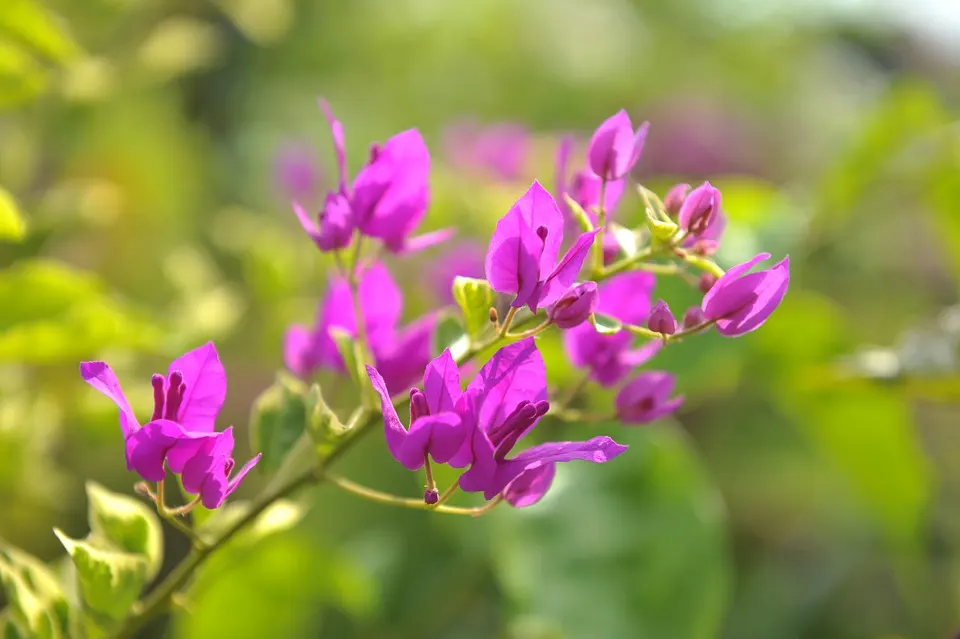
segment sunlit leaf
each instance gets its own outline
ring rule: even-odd
[[[454,278],[453,296],[463,315],[465,328],[471,337],[476,337],[486,328],[490,325],[490,309],[494,304],[494,293],[487,280],[458,276]]]
[[[26,235],[26,225],[23,217],[12,195],[0,186],[0,241],[19,241]]]
[[[49,568],[37,559],[26,553],[5,543],[0,540],[0,577],[7,600],[10,617],[4,631],[10,636],[27,636],[41,639],[69,637],[70,623],[70,611],[63,592],[55,576]]]
[[[88,520],[92,534],[102,537],[126,552],[143,556],[147,559],[149,571],[147,575],[148,580],[154,578],[162,565],[163,552],[163,543],[161,526],[156,514],[141,501],[132,497],[111,492],[93,481],[88,481],[86,487],[88,498]]]
[[[5,0],[0,7],[0,35],[5,35],[17,40],[42,55],[54,61],[63,62],[77,54],[79,49],[54,17],[37,0]]]
[[[80,592],[84,602],[92,611],[113,619],[121,619],[129,613],[130,606],[137,600],[148,579],[149,569],[148,560],[142,555],[129,553],[96,544],[91,540],[73,540],[59,530],[55,529],[55,533],[71,558],[75,567]]]

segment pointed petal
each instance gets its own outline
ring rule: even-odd
[[[401,248],[393,252],[405,255],[413,254],[440,244],[450,239],[456,234],[456,230],[452,228],[447,228],[411,237],[406,239]]]
[[[445,349],[441,355],[436,358],[427,366],[423,379],[423,388],[431,414],[447,411],[454,411],[461,394],[461,390],[459,370],[449,350]]]
[[[484,499],[492,499],[523,472],[533,470],[549,463],[581,460],[596,463],[603,463],[617,457],[626,450],[627,446],[620,445],[608,437],[602,436],[583,442],[554,442],[542,444],[526,450],[504,463],[499,464],[493,479],[484,489]]]
[[[237,489],[244,478],[258,463],[262,457],[262,453],[259,453],[246,462],[230,479],[227,487],[226,496],[227,498]]]
[[[123,436],[125,440],[140,427],[134,414],[115,374],[106,362],[98,361],[81,362],[80,367],[81,376],[91,386],[113,401],[119,409],[119,420]]]
[[[532,506],[541,500],[552,484],[556,470],[556,464],[550,463],[523,472],[514,479],[503,492],[504,497],[508,503],[517,508]]]
[[[742,275],[746,273],[755,265],[760,262],[767,260],[772,256],[768,253],[760,253],[750,260],[732,267],[720,278],[716,282],[709,292],[706,293],[701,304],[701,308],[706,316],[711,317],[706,310],[722,286],[726,286],[738,279]]]
[[[717,321],[717,330],[724,336],[738,336],[755,330],[761,326],[783,300],[789,285],[789,256],[768,270],[761,272],[763,278],[759,285],[754,289],[755,299],[747,306],[732,316]],[[752,276],[746,276],[744,280]]]
[[[576,281],[584,261],[590,253],[590,249],[599,230],[599,229],[582,234],[562,258],[553,271],[545,280],[539,292],[538,299],[532,300],[530,305],[531,311],[536,312],[537,307],[550,305],[557,301]]]
[[[523,400],[537,402],[547,399],[546,371],[542,357],[537,348],[534,338],[530,337],[500,349],[481,369],[469,385],[468,389],[478,389],[477,404],[479,427],[486,431],[500,424],[516,407]]]
[[[342,124],[335,118],[328,103],[323,97],[318,100],[320,108],[328,122],[330,127],[333,140],[337,163],[339,176],[339,188],[340,192],[345,194],[347,190],[348,177],[346,163],[345,138]]]
[[[538,181],[534,181],[525,194],[515,203],[510,212],[517,211],[536,238],[537,230],[541,227],[546,228],[546,238],[540,242],[542,246],[542,251],[539,255],[540,273],[548,273],[553,267],[558,257],[563,238],[564,218],[554,198]]]
[[[515,207],[499,220],[490,241],[485,260],[485,270],[486,278],[494,290],[506,294],[516,295],[513,305],[517,307],[523,306],[535,291],[540,279],[540,253],[542,242]]]
[[[320,247],[321,242],[321,234],[317,223],[302,207],[298,202],[291,202],[291,206],[303,229],[312,240]]]
[[[214,430],[216,418],[224,402],[227,390],[226,374],[213,342],[208,343],[181,356],[171,363],[168,374],[178,370],[182,372],[186,390],[178,412],[177,420],[187,431],[202,432]]]
[[[401,458],[404,442],[407,436],[407,431],[402,424],[393,405],[385,382],[377,370],[367,364],[366,368],[368,376],[374,389],[381,399],[381,410],[384,422],[386,443],[391,454],[397,461],[402,463]]]

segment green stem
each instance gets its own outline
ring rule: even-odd
[[[640,336],[652,339],[662,340],[666,343],[678,341],[690,335],[699,333],[713,326],[717,320],[709,320],[701,324],[681,330],[675,333],[668,335],[663,334],[638,325],[628,324],[624,324],[623,327],[630,332]]]
[[[359,484],[345,478],[327,473],[325,478],[331,483],[345,491],[371,501],[406,508],[443,513],[478,516],[490,510],[500,501],[499,497],[481,507],[467,508],[448,506],[437,504],[427,504],[422,500],[401,497],[375,490]]]
[[[512,324],[519,309],[512,306],[508,311],[493,341],[494,342],[498,341],[506,336],[508,331]]]
[[[552,324],[552,320],[548,318],[540,324],[528,330],[514,333],[507,333],[504,337],[511,339],[519,339],[534,336],[546,329]]]
[[[593,273],[595,277],[604,272],[604,236],[606,231],[605,227],[607,222],[607,211],[605,205],[605,193],[607,185],[607,180],[602,180],[600,188],[598,210],[598,232],[594,238],[593,251]]]

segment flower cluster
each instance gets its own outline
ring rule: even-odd
[[[214,345],[210,342],[177,358],[170,365],[167,375],[156,374],[151,378],[155,406],[149,422],[140,425],[112,369],[104,361],[81,362],[80,371],[84,380],[114,402],[119,409],[120,426],[124,438],[127,467],[149,482],[162,482],[169,471],[179,475],[185,492],[196,495],[198,502],[211,509],[220,507],[260,459],[259,453],[233,475],[235,463],[233,457],[234,441],[232,425],[219,433],[215,431],[216,419],[226,397],[226,374]]]

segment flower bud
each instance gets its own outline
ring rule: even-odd
[[[497,324],[499,321],[498,313],[495,307],[491,307],[489,311],[489,321],[493,324]]]
[[[698,235],[710,226],[720,211],[721,199],[720,191],[714,187],[709,182],[705,182],[687,195],[680,209],[678,216],[679,225],[693,235]]]
[[[704,272],[700,277],[698,284],[698,287],[701,292],[705,294],[711,290],[718,279],[716,276],[708,272]]]
[[[666,335],[670,335],[676,332],[678,327],[676,319],[673,315],[669,307],[663,300],[659,300],[652,309],[648,321],[648,328],[652,331]]]
[[[621,110],[600,125],[591,138],[588,148],[588,163],[592,172],[605,181],[619,180],[631,171],[639,158],[645,141],[649,124],[645,122],[634,132],[632,123],[627,113]]]
[[[439,495],[437,489],[427,489],[424,493],[424,503],[431,505],[436,504],[439,500]]]
[[[702,311],[699,307],[695,306],[687,309],[683,317],[682,324],[683,329],[687,329],[699,326],[704,323],[705,319]]]
[[[682,206],[691,188],[690,184],[682,183],[674,186],[668,191],[663,201],[665,210],[670,217],[676,219],[679,215]]]
[[[552,322],[559,327],[565,329],[572,328],[586,321],[595,310],[599,301],[599,296],[596,282],[585,282],[569,289],[554,305],[551,309],[549,315]]]

